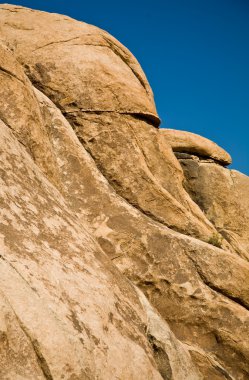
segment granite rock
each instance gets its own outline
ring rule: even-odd
[[[0,374],[2,379],[94,379],[247,380],[249,375],[249,285],[248,236],[244,220],[248,220],[248,177],[220,166],[229,163],[228,155],[214,144],[200,137],[190,141],[187,149],[175,149],[165,132],[158,129],[159,121],[151,89],[141,68],[130,52],[111,36],[98,28],[69,18],[5,4],[0,6],[0,77],[1,83],[0,118],[1,138],[0,297],[1,316],[0,323]],[[241,215],[234,213],[240,207]],[[220,195],[223,191],[226,202]]]

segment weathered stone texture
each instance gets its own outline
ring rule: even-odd
[[[163,129],[161,132],[164,137],[171,146],[174,152],[180,152],[194,154],[206,158],[210,158],[216,161],[222,165],[227,165],[231,164],[232,160],[230,155],[223,149],[213,142],[208,139],[190,132],[168,129]]]
[[[213,142],[187,132],[160,130],[152,92],[141,68],[129,51],[107,33],[93,26],[61,16],[8,5],[0,5],[0,140],[1,159],[0,280],[0,377],[4,379],[126,379],[215,380],[223,379],[246,380],[249,376],[249,328],[248,198],[249,177],[222,167],[230,163],[230,156]]]

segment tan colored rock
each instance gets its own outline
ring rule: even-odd
[[[1,82],[0,91],[0,119],[13,130],[17,138],[26,148],[36,162],[51,180],[59,186],[55,168],[55,158],[51,148],[47,132],[42,124],[39,106],[33,92],[33,88],[30,82],[24,73],[22,66],[16,60],[11,51],[6,48],[3,44],[0,44],[0,78]]]
[[[1,312],[0,317],[0,345],[1,349],[0,354],[0,373],[1,379],[31,379],[44,380],[45,377],[37,359],[37,356],[33,348],[29,338],[23,328],[11,305],[1,291],[0,296],[0,308]]]
[[[182,187],[182,174],[177,161],[168,146],[167,153],[160,147],[163,143],[159,132],[153,127],[158,125],[158,119],[151,90],[141,68],[133,56],[119,43],[108,34],[93,26],[57,15],[31,11],[23,7],[17,12],[11,12],[11,6],[2,6],[0,17],[3,23],[1,34],[14,49],[19,61],[23,63],[26,71],[33,84],[50,98],[62,111],[74,128],[81,141],[100,167],[108,180],[120,195],[137,208],[154,219],[178,231],[200,238],[206,242],[216,231]],[[146,148],[142,144],[147,137],[148,141]],[[157,169],[160,161],[162,163],[160,173]]]
[[[204,212],[207,217],[221,234],[233,247],[241,256],[249,260],[249,199],[248,195],[249,183],[249,178],[235,170],[229,170],[213,163],[203,162],[198,160],[182,159],[180,161],[184,170],[186,178],[185,186],[192,198]],[[219,239],[215,239],[219,242]]]
[[[0,290],[6,300],[1,309],[1,379],[14,379],[18,378],[33,379],[36,373],[38,378],[55,379],[95,379],[119,378],[124,379],[161,379],[152,355],[152,350],[145,336],[146,317],[132,287],[112,265],[88,233],[85,224],[74,216],[73,212],[68,209],[62,197],[46,179],[8,128],[1,121],[1,168],[4,172],[1,181],[1,231]],[[14,358],[18,358],[23,362],[21,370]],[[13,348],[13,333],[19,343]]]
[[[233,340],[243,340],[248,328],[247,310],[241,320],[244,306],[234,307],[234,299],[247,308],[249,285],[247,279],[249,272],[248,264],[236,256],[194,239],[189,239],[154,222],[132,207],[116,194],[94,166],[94,162],[85,151],[70,126],[61,113],[43,94],[35,91],[40,102],[45,124],[51,129],[50,134],[60,167],[59,171],[64,188],[64,195],[75,212],[87,219],[90,227],[104,250],[131,281],[141,287],[173,328],[178,337],[186,343],[206,379],[212,376],[218,378],[224,372],[228,376],[237,375],[247,370],[240,354],[231,360],[235,351],[246,353],[246,346],[235,344]],[[221,328],[221,322],[218,316],[225,314],[230,318],[221,317],[223,327],[228,333],[224,335]],[[231,282],[231,278],[236,278],[236,283]],[[212,271],[210,271],[210,262],[212,262]],[[226,273],[226,268],[233,272]]]
[[[218,248],[187,235],[192,235],[209,241],[218,231],[183,187],[183,171],[166,140],[155,126],[158,122],[151,91],[142,71],[131,54],[115,41],[126,58],[117,60],[116,44],[109,47],[87,45],[87,41],[96,45],[103,36],[112,41],[112,37],[96,28],[59,15],[51,15],[18,7],[5,5],[0,7],[1,37],[23,65],[33,85],[44,92],[32,89],[40,120],[35,125],[41,137],[45,129],[47,139],[41,140],[43,149],[52,152],[57,181],[52,184],[53,177],[34,156],[30,150],[24,150],[30,140],[25,136],[21,142],[15,128],[21,120],[11,118],[14,135],[5,124],[1,123],[1,167],[3,171],[1,190],[2,211],[0,230],[3,237],[3,259],[0,268],[0,286],[4,301],[0,303],[4,316],[9,305],[16,317],[10,320],[7,337],[11,341],[11,332],[19,326],[17,334],[25,349],[19,344],[16,349],[17,357],[23,360],[23,373],[10,352],[3,357],[2,373],[10,377],[22,376],[31,379],[32,370],[38,378],[113,379],[223,379],[247,380],[249,375],[249,298],[249,263],[234,252],[225,238],[222,246],[228,250]],[[97,72],[93,88],[85,84],[92,78],[92,69]],[[13,108],[22,106],[17,95],[12,104]],[[134,88],[137,99],[127,92],[127,87]],[[105,108],[100,110],[96,90]],[[147,297],[137,293],[133,285],[139,287]],[[122,77],[127,72],[127,83]],[[113,67],[113,76],[108,70]]]
[[[231,164],[232,160],[230,155],[226,151],[210,140],[208,139],[193,133],[179,130],[167,129],[161,129],[160,131],[161,133],[172,148],[174,152],[180,152],[194,154],[208,158],[211,158],[223,165],[227,165]]]
[[[166,322],[151,305],[148,300],[142,292],[142,291],[136,288],[141,302],[146,312],[148,323],[147,327],[148,329],[148,336],[154,349],[157,363],[163,378],[172,378],[178,380],[197,380],[201,378],[200,374],[193,365],[189,351],[181,342],[176,339]]]
[[[137,120],[128,115],[95,115],[87,115],[82,118],[82,125],[74,127],[75,131],[80,140],[94,159],[105,176],[118,193],[131,204],[153,219],[173,229],[205,240],[215,232],[212,226],[182,187],[182,174],[179,169],[177,161],[168,147],[170,154],[168,155],[161,149],[158,130],[144,121]],[[144,144],[144,138],[148,138],[148,144]],[[158,168],[160,162],[162,164],[160,172]],[[102,128],[103,123],[109,128]]]
[[[15,51],[18,60],[24,64],[25,68],[37,86],[47,94],[53,101],[62,102],[65,111],[69,113],[78,110],[87,112],[98,111],[127,113],[137,114],[152,120],[156,125],[160,122],[156,112],[152,91],[142,70],[137,61],[125,47],[109,34],[94,26],[74,20],[69,17],[30,10],[31,9],[2,4],[0,9],[1,35]],[[78,82],[85,83],[79,90]],[[62,91],[66,88],[67,92],[63,96]]]

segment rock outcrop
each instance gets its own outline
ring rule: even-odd
[[[171,146],[174,152],[195,154],[200,157],[209,158],[218,163],[225,166],[231,164],[232,160],[230,155],[223,149],[213,142],[208,139],[193,133],[183,131],[168,129],[162,130],[162,132],[166,140]]]
[[[157,129],[160,121],[156,111],[152,91],[140,66],[132,54],[110,35],[96,27],[62,16],[4,4],[0,6],[0,111],[1,165],[0,290],[1,294],[0,345],[0,379],[170,379],[174,380],[225,379],[244,380],[249,378],[249,270],[248,255],[249,237],[248,228],[249,178],[223,167],[232,161],[227,153],[209,140],[186,132]]]

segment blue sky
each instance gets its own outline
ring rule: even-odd
[[[123,2],[108,0],[76,1],[42,0],[15,0],[15,4],[43,10],[66,14],[77,19],[96,25],[108,31],[132,51],[141,64],[153,89],[159,115],[162,120],[162,127],[186,130],[208,137],[226,149],[232,155],[233,161],[232,167],[249,175],[249,4],[249,0],[129,0]]]

